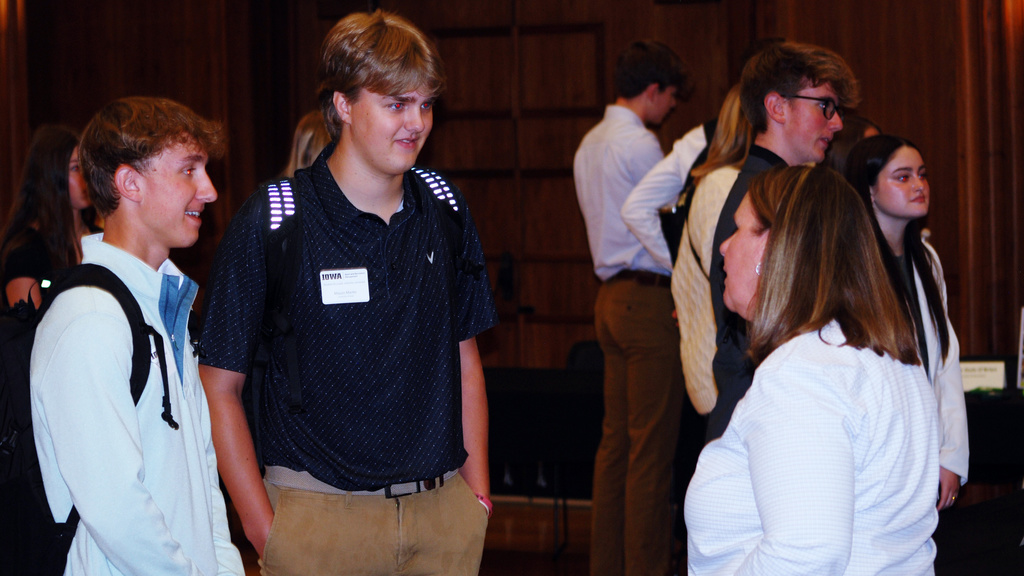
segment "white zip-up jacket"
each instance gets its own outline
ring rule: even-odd
[[[101,234],[83,240],[84,262],[102,265],[116,273],[134,294],[148,323],[162,333],[167,361],[171,412],[180,429],[174,430],[161,418],[163,387],[155,349],[147,383],[137,407],[133,404],[129,383],[132,349],[131,333],[124,314],[114,297],[99,288],[79,287],[59,295],[37,329],[31,361],[31,395],[34,435],[49,506],[55,518],[63,522],[74,504],[81,517],[69,555],[65,575],[185,575],[244,574],[240,555],[230,541],[223,496],[220,490],[208,408],[197,370],[197,360],[186,342],[180,376],[172,344],[158,309],[163,275],[183,276],[168,259],[158,272],[130,254],[101,241]],[[179,306],[192,306],[187,297]]]
[[[934,324],[928,306],[919,270],[914,268],[915,280],[928,353],[928,376],[934,390],[938,404],[941,436],[940,455],[940,465],[960,476],[962,485],[967,481],[969,461],[968,427],[960,361],[960,352],[958,339],[948,317],[946,288],[941,264],[937,254],[929,243],[923,244],[932,261],[934,277],[942,296],[944,312],[942,317],[936,320],[946,323],[949,337],[948,356],[943,360],[937,328]]]

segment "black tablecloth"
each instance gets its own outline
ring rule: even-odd
[[[968,418],[970,457],[969,481],[973,482],[994,483],[1014,483],[1019,487],[1024,474],[1024,398],[1017,389],[998,396],[982,396],[967,394],[966,405]]]
[[[1024,575],[1024,549],[1020,545],[1024,535],[1024,491],[1018,490],[1012,494],[967,507],[950,509],[941,513],[939,525],[934,537],[938,550],[935,565],[936,576],[983,576]]]

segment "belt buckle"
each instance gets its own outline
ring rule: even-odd
[[[385,486],[384,493],[386,498],[395,498],[432,490],[444,486],[444,479],[443,477],[431,478],[425,480]],[[409,491],[396,492],[396,490],[405,490]]]
[[[418,493],[420,490],[418,482],[408,482],[410,483],[405,483],[386,486],[384,489],[384,494],[386,498],[396,498],[413,494]],[[396,492],[396,490],[403,490],[400,492]]]

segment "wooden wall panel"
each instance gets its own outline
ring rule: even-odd
[[[532,310],[531,314],[546,322],[563,321],[569,323],[591,323],[594,303],[599,283],[595,276],[590,262],[567,262],[557,259],[541,259],[537,258],[525,263],[522,268],[521,293],[521,304]]]
[[[515,181],[511,178],[490,177],[486,178],[459,177],[451,179],[464,193],[480,235],[482,244],[489,259],[496,262],[502,253],[519,250],[521,225],[519,206],[515,193]]]
[[[562,114],[583,113],[600,114],[606,102],[602,53],[604,47],[603,26],[591,24],[569,26],[525,27],[521,29],[521,67],[519,76],[522,89],[521,105],[524,113],[543,111],[549,114],[554,110]]]
[[[446,171],[471,170],[492,170],[507,171],[513,168],[515,160],[515,152],[514,124],[508,119],[483,119],[475,120],[450,118],[442,121],[436,121],[420,159],[421,163]]]
[[[539,170],[561,170],[571,176],[572,167],[575,151],[586,132],[596,123],[595,117],[561,116],[526,117],[519,122],[518,143],[518,152],[522,169],[534,171]]]
[[[529,207],[530,218],[526,220],[523,245],[523,253],[532,258],[541,259],[559,259],[586,264],[591,263],[584,222],[579,206],[572,177],[568,176],[561,178],[523,178],[522,202]]]
[[[514,50],[509,28],[499,28],[477,36],[465,35],[440,37],[437,42],[438,49],[445,57],[448,88],[441,101],[443,109],[452,113],[503,114],[507,116],[511,114],[513,92],[512,77],[507,71],[514,60]]]
[[[10,206],[20,185],[22,169],[30,136],[28,118],[26,35],[26,18],[24,0],[0,0],[0,87],[0,172],[0,216],[5,220]]]
[[[489,1],[471,0],[381,0],[379,4],[382,9],[398,12],[425,30],[452,29],[477,29],[495,27],[510,27],[514,21],[515,2],[508,0],[493,0]]]

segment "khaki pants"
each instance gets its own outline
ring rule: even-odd
[[[608,281],[599,289],[595,310],[596,333],[605,357],[603,434],[595,460],[590,573],[595,576],[662,576],[668,572],[671,552],[671,474],[684,392],[679,347],[679,332],[671,315],[674,305],[668,287],[643,286],[629,280]]]
[[[390,499],[383,496],[332,495],[267,485],[275,515],[263,557],[260,562],[262,576],[393,575],[405,576],[430,575],[472,576],[478,574],[487,522],[486,511],[460,475],[456,475],[438,489]]]

